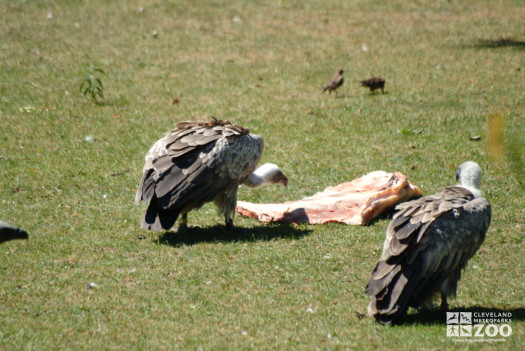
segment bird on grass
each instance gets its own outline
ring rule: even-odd
[[[263,140],[260,136],[251,134],[248,129],[213,117],[210,122],[181,122],[151,147],[145,158],[145,164],[141,181],[137,191],[135,200],[138,205],[141,201],[150,203],[141,224],[142,228],[150,230],[170,229],[181,215],[179,230],[187,230],[187,213],[212,201],[218,206],[220,214],[224,215],[226,227],[232,227],[237,200],[237,193],[239,185],[255,188],[271,184],[279,184],[287,186],[288,180],[276,164],[266,163],[255,170],[263,151]]]
[[[330,95],[332,91],[335,91],[337,95],[337,89],[342,86],[344,82],[344,78],[343,75],[344,71],[345,70],[341,69],[333,76],[327,84],[322,87],[322,92],[320,93],[324,93],[327,90]]]
[[[477,163],[469,161],[460,165],[456,173],[459,185],[448,187],[438,193],[400,204],[396,207],[398,211],[388,226],[382,254],[378,263],[372,273],[365,290],[367,295],[371,298],[368,308],[368,314],[382,324],[399,323],[409,307],[420,308],[431,308],[433,295],[440,292],[442,310],[448,310],[447,297],[456,295],[457,287],[462,271],[467,265],[468,260],[475,254],[483,242],[491,220],[491,205],[482,195],[480,188],[481,169]]]
[[[376,90],[381,89],[382,93],[384,93],[385,80],[382,78],[376,77],[360,81],[361,85],[364,87],[368,87],[372,93],[376,94],[375,93]]]
[[[13,226],[7,223],[0,220],[0,243],[10,240],[19,239],[28,239],[28,233],[24,230],[20,228],[16,227]]]

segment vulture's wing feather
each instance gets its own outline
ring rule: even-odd
[[[212,201],[222,193],[236,192],[238,186],[253,172],[262,154],[263,144],[261,137],[250,135],[248,130],[230,123],[213,119],[210,123],[200,122],[191,123],[187,122],[179,123],[176,128],[154,144],[146,157],[146,163],[142,180],[137,192],[136,201],[151,201],[143,225],[151,229],[170,228],[181,211],[199,207],[206,202]],[[163,223],[159,223],[155,218],[157,211],[170,218]]]
[[[152,169],[145,169],[140,184],[139,188],[136,194],[135,202],[138,203],[142,200],[145,201],[149,201],[153,197],[155,190],[155,181],[153,173],[155,171]]]
[[[426,233],[422,238],[420,242],[425,249],[417,250],[410,254],[414,257],[408,257],[407,261],[411,261],[413,266],[420,267],[418,275],[414,277],[415,281],[421,281],[412,295],[411,305],[417,307],[421,304],[445,281],[446,285],[447,296],[456,296],[457,283],[461,276],[461,272],[466,266],[468,261],[477,251],[483,242],[490,223],[491,215],[491,206],[485,198],[476,198],[461,207],[450,210],[444,213],[429,226]],[[423,284],[424,278],[430,279]]]
[[[387,236],[380,261],[375,268],[367,285],[366,292],[372,298],[369,310],[376,318],[395,319],[404,314],[409,305],[417,307],[425,301],[445,281],[449,282],[448,291],[454,294],[461,271],[480,246],[490,223],[490,204],[483,198],[473,199],[473,195],[467,189],[460,187],[449,187],[439,193],[402,204],[397,207],[398,211],[387,228]]]

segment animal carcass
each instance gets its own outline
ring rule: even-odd
[[[421,190],[409,181],[406,176],[398,172],[390,173],[382,171],[374,171],[350,182],[346,182],[333,187],[328,187],[324,190],[312,196],[296,201],[291,201],[280,204],[257,204],[241,201],[237,202],[236,212],[244,216],[256,218],[262,222],[278,222],[299,223],[320,224],[332,222],[338,222],[353,225],[364,225],[377,217],[387,209],[393,207],[398,203],[422,195]]]

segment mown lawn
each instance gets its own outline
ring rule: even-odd
[[[0,243],[0,350],[330,349],[524,349],[525,331],[524,202],[525,100],[523,95],[525,67],[525,4],[521,1],[336,1],[36,1],[19,0],[0,3],[0,219],[27,229],[30,240]],[[147,149],[179,120],[209,119],[211,115],[243,125],[265,138],[264,162],[278,163],[290,179],[289,188],[240,189],[239,199],[255,202],[280,202],[297,199],[374,170],[401,171],[427,195],[455,182],[454,169],[465,160],[477,161],[484,169],[482,188],[493,207],[493,219],[486,241],[463,275],[453,310],[513,312],[512,335],[503,343],[457,343],[447,337],[443,315],[411,311],[404,326],[384,327],[367,318],[364,286],[378,258],[389,219],[387,215],[364,227],[337,225],[264,225],[248,218],[236,218],[237,231],[227,232],[211,204],[189,215],[190,224],[199,226],[187,234],[145,232],[138,224],[146,206],[133,204]],[[103,69],[104,99],[96,101],[78,92],[91,67]],[[490,116],[504,117],[502,157],[490,157],[487,129]],[[320,87],[341,67],[347,79],[338,97],[320,94]],[[386,94],[372,95],[357,82],[375,76],[386,78]]]

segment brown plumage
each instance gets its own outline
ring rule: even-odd
[[[491,207],[487,200],[482,197],[479,188],[480,168],[476,163],[468,161],[462,164],[458,170],[460,185],[446,188],[438,193],[398,205],[397,212],[388,226],[382,254],[366,286],[366,294],[371,298],[367,313],[381,323],[399,322],[409,307],[431,307],[434,293],[441,293],[442,309],[448,309],[447,296],[455,296],[462,271],[483,242],[491,220]]]
[[[337,89],[342,86],[344,82],[344,78],[343,76],[344,70],[341,69],[333,76],[327,84],[322,87],[322,93],[326,91],[328,91],[330,95],[332,91],[335,91],[337,95]]]
[[[255,168],[261,157],[263,149],[263,141],[261,137],[249,134],[249,129],[213,118],[210,122],[182,122],[177,124],[174,130],[168,133],[151,147],[147,155],[142,178],[136,194],[135,203],[143,202],[150,203],[142,222],[142,227],[149,230],[170,229],[182,214],[181,226],[185,228],[188,211],[199,208],[206,202],[214,201],[224,216],[227,227],[233,225],[233,216],[236,205],[238,185],[243,184],[249,187],[257,187],[270,184],[280,184],[287,185],[287,179],[277,166],[272,164],[265,164],[254,172]]]
[[[363,87],[368,87],[373,94],[377,89],[381,89],[382,93],[384,93],[385,80],[382,78],[375,77],[369,79],[360,81]]]

